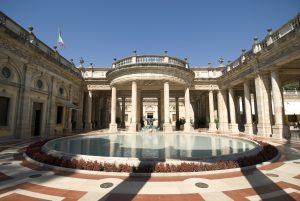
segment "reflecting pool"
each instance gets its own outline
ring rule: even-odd
[[[95,135],[71,137],[53,140],[46,144],[48,150],[53,150],[72,155],[85,155],[107,157],[114,157],[137,158],[141,160],[157,160],[162,161],[167,159],[186,160],[209,158],[243,153],[255,149],[258,145],[254,142],[240,138],[234,138],[222,136],[210,135],[188,134],[170,134],[156,133],[154,134],[117,134]]]

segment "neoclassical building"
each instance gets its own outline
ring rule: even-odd
[[[59,54],[55,47],[51,48],[46,45],[35,36],[31,26],[27,31],[3,13],[0,14],[0,137],[28,138],[34,136],[50,136],[77,131],[108,128],[108,132],[126,131],[131,132],[138,132],[146,123],[145,119],[153,119],[155,125],[159,130],[168,133],[181,128],[184,132],[189,132],[199,128],[210,132],[241,133],[276,138],[289,138],[289,132],[284,110],[284,95],[281,87],[287,84],[300,81],[300,14],[288,22],[275,32],[269,29],[265,38],[260,41],[254,37],[252,49],[243,51],[235,61],[224,64],[222,59],[219,60],[220,65],[216,67],[210,65],[204,67],[190,66],[188,60],[170,56],[166,50],[163,54],[151,55],[141,55],[134,51],[130,56],[120,59],[114,59],[112,66],[104,67],[85,66],[82,58],[79,67],[75,67],[73,61],[69,61]]]

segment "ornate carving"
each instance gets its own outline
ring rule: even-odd
[[[89,85],[87,86],[88,90],[111,90],[110,86],[108,85]]]
[[[2,75],[6,78],[9,78],[11,75],[11,70],[7,67],[3,67],[1,73],[2,71]]]

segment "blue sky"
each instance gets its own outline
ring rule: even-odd
[[[35,35],[44,42],[51,47],[56,44],[59,26],[61,29],[66,48],[59,48],[59,52],[68,59],[73,58],[77,65],[81,56],[85,59],[85,66],[92,62],[97,66],[110,66],[113,58],[121,58],[130,55],[135,48],[139,54],[162,54],[164,50],[168,50],[170,55],[182,58],[188,57],[191,66],[205,66],[210,62],[214,65],[218,65],[218,58],[222,56],[226,61],[236,59],[240,54],[242,48],[251,49],[253,37],[258,36],[260,40],[265,37],[267,28],[272,27],[274,31],[297,14],[300,10],[300,0],[249,0],[245,1],[239,0],[212,0],[208,1],[192,0],[118,0],[76,0],[70,1],[54,0],[50,1],[30,0],[0,0],[0,10],[24,27],[33,26]]]

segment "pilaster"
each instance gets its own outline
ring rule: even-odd
[[[18,123],[16,131],[17,131],[17,135],[15,136],[22,138],[29,138],[31,135],[30,131],[31,133],[30,120],[29,122],[31,111],[30,113],[31,108],[30,101],[30,87],[32,75],[32,73],[28,66],[25,66],[25,78],[21,90],[20,107],[20,114]]]

